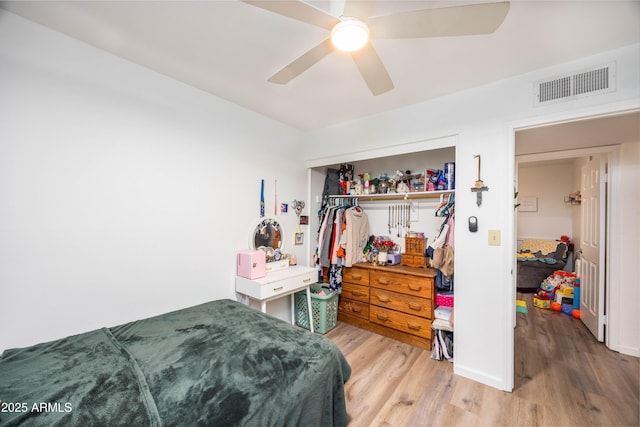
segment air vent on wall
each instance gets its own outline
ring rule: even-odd
[[[597,67],[581,71],[577,73],[539,81],[536,82],[534,88],[536,96],[534,101],[535,105],[541,105],[553,102],[565,101],[589,95],[593,95],[615,91],[615,62],[606,66]]]

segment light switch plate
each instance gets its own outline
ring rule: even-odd
[[[501,234],[500,230],[489,230],[488,233],[488,244],[494,246],[500,246],[501,244]]]

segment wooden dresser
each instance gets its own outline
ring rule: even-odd
[[[339,299],[339,320],[382,335],[429,350],[431,350],[432,331],[431,326],[435,301],[434,280],[437,270],[397,265],[391,266],[380,266],[360,262],[352,267],[343,269],[343,279],[342,292]]]

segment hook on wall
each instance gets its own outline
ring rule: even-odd
[[[486,185],[485,186],[481,178],[481,157],[478,153],[478,155],[474,155],[474,157],[477,161],[477,173],[478,171],[477,179],[475,182],[474,187],[471,188],[471,191],[476,193],[477,199],[477,206],[480,207],[482,203],[482,192],[490,190]]]

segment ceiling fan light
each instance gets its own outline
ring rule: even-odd
[[[335,47],[340,50],[350,52],[355,51],[363,47],[369,41],[369,30],[367,25],[363,22],[354,18],[342,18],[340,22],[335,25],[331,32],[331,40]]]

